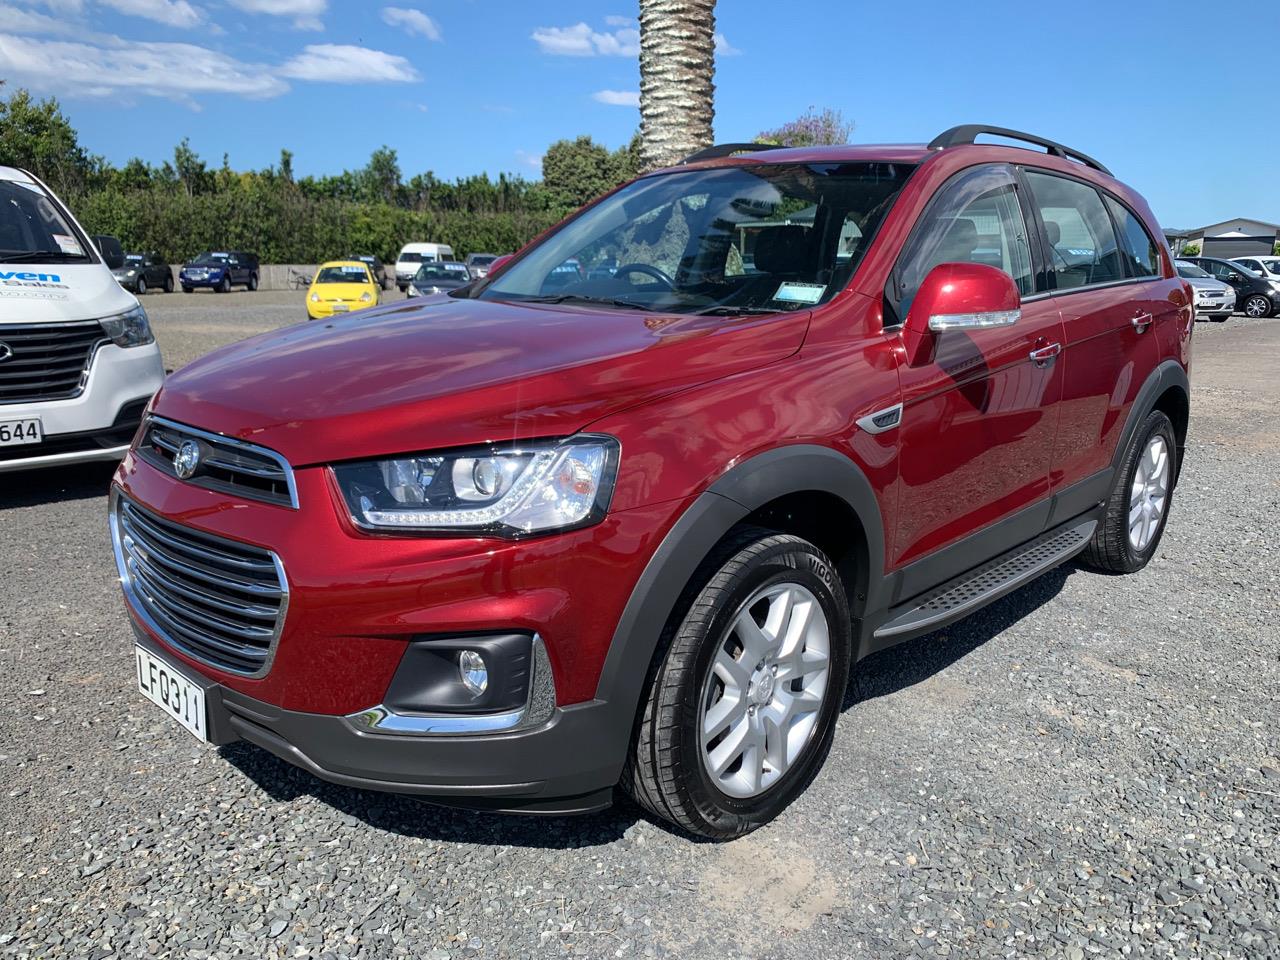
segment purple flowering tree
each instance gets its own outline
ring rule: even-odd
[[[774,130],[761,131],[755,138],[756,142],[792,147],[840,144],[847,143],[854,128],[853,121],[846,121],[841,112],[830,108],[818,111],[812,105],[804,114]]]

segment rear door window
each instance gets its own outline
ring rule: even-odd
[[[1108,196],[1105,201],[1111,213],[1119,233],[1123,256],[1131,276],[1142,278],[1158,276],[1161,272],[1159,251],[1156,243],[1138,218],[1122,204],[1113,198]]]
[[[1126,275],[1112,221],[1098,192],[1092,187],[1079,181],[1033,170],[1026,170],[1026,176],[1045,230],[1049,272],[1058,290],[1091,286],[1125,279]]]

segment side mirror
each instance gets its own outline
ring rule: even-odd
[[[919,366],[932,357],[935,338],[946,332],[983,329],[1013,325],[1021,318],[1020,295],[1012,278],[1006,273],[989,265],[974,263],[944,263],[933,268],[924,279],[910,307],[903,329],[903,338],[909,366]]]
[[[124,251],[118,239],[112,236],[104,235],[96,235],[91,238],[108,269],[113,270],[120,269],[124,263]]]
[[[1228,282],[1233,283],[1237,283],[1242,282],[1243,278],[1241,274],[1234,272],[1229,272],[1227,278]]]

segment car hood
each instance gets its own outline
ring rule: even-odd
[[[1193,277],[1191,278],[1184,278],[1193,288],[1198,289],[1209,290],[1217,292],[1224,292],[1233,289],[1227,284],[1214,278],[1203,278]]]
[[[187,263],[183,265],[182,270],[197,270],[220,271],[227,268],[227,264],[209,263]]]
[[[215,351],[169,377],[155,403],[156,413],[187,424],[257,443],[281,453],[296,466],[480,443],[570,435],[607,414],[665,394],[781,359],[799,350],[808,324],[808,311],[738,318],[684,316],[546,305],[523,305],[443,297],[373,308],[350,318],[283,328]]]
[[[122,289],[114,276],[103,264],[14,264],[0,263],[0,324],[98,319],[126,311],[137,305],[137,300]]]
[[[335,301],[358,301],[363,294],[373,295],[374,287],[367,283],[325,283],[312,286],[307,296],[318,295],[322,302]]]

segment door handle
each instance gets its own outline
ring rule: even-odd
[[[1038,366],[1042,367],[1046,365],[1059,355],[1062,349],[1061,343],[1056,342],[1031,351],[1029,355],[1030,359]]]
[[[1153,315],[1150,313],[1139,313],[1132,318],[1131,323],[1135,329],[1139,334],[1143,333],[1153,321]]]

